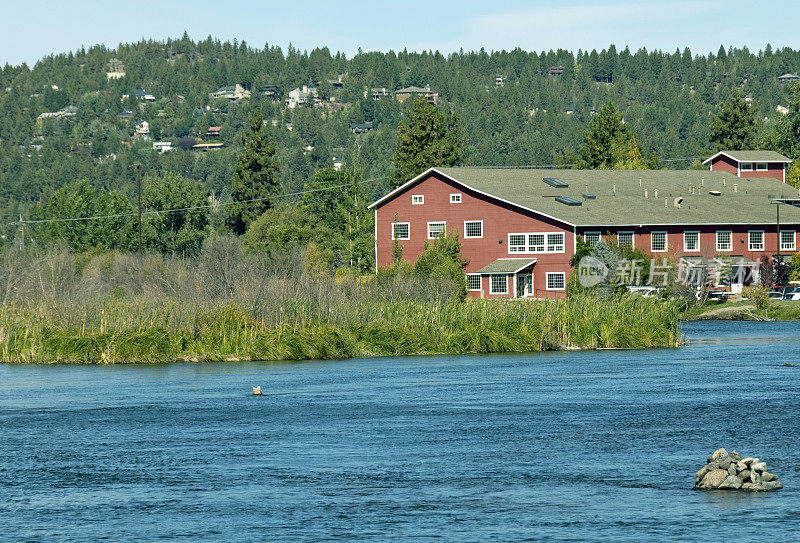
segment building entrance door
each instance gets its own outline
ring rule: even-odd
[[[533,293],[533,273],[517,273],[516,276],[516,297],[522,297],[531,296]]]

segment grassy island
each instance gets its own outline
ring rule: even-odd
[[[451,278],[426,278],[402,274],[366,279],[354,276],[335,277],[312,271],[299,254],[293,262],[235,257],[222,250],[214,258],[186,259],[123,254],[73,255],[66,252],[7,259],[4,263],[4,298],[0,310],[0,361],[10,363],[148,363],[190,360],[278,360],[333,359],[368,356],[510,352],[530,352],[559,349],[672,347],[681,343],[678,306],[631,295],[608,299],[577,295],[562,301],[492,301],[464,300],[455,294]]]

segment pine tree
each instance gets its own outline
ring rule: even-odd
[[[454,166],[461,162],[464,145],[459,118],[452,111],[446,114],[427,102],[424,98],[417,98],[408,114],[408,122],[400,125],[397,130],[397,145],[393,160],[394,168],[390,183],[393,187],[397,187],[431,167],[440,166]]]
[[[231,186],[231,195],[234,201],[246,203],[231,205],[227,220],[227,224],[234,233],[241,235],[246,231],[247,226],[273,205],[269,199],[251,201],[256,199],[267,198],[275,195],[279,186],[279,166],[275,156],[276,150],[273,140],[267,133],[268,129],[264,124],[260,111],[256,110],[251,117],[249,129],[243,132],[241,138],[243,149],[238,158]]]
[[[578,167],[584,169],[612,168],[619,169],[646,169],[647,167],[643,158],[643,153],[636,137],[629,132],[621,113],[610,100],[606,105],[602,107],[590,122],[589,129],[584,132],[584,143],[579,152]]]
[[[710,135],[709,139],[714,151],[725,150],[739,150],[751,148],[756,132],[756,116],[750,105],[746,102],[738,89],[733,88],[729,99],[721,105],[721,111],[712,117],[710,124]]]

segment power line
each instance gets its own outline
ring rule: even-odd
[[[266,197],[256,198],[238,201],[225,202],[180,208],[160,210],[141,211],[142,215],[155,215],[171,213],[175,212],[214,208],[223,206],[244,204],[289,197],[324,191],[351,186],[351,183],[337,185]],[[31,220],[23,220],[7,223],[7,225],[34,224],[60,222],[70,222],[105,219],[130,217],[137,216],[138,213],[126,213],[124,214],[116,214],[68,218],[45,219]],[[388,176],[381,176],[363,180],[357,183],[362,184],[388,178]]]

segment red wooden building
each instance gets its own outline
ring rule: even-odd
[[[377,266],[391,265],[394,240],[404,246],[403,259],[414,261],[423,250],[425,242],[446,231],[458,230],[464,258],[470,259],[466,269],[470,297],[559,297],[564,291],[579,235],[592,243],[611,235],[648,253],[690,258],[726,256],[754,264],[764,255],[776,255],[780,236],[780,252],[785,255],[797,252],[797,231],[800,227],[800,208],[785,203],[800,203],[798,191],[772,178],[742,178],[724,171],[550,170],[454,168],[432,168],[371,204],[375,214],[375,248]],[[780,227],[777,222],[776,206],[780,205]],[[784,204],[774,204],[775,199],[783,199]]]
[[[743,151],[721,151],[705,160],[702,164],[710,164],[710,171],[725,171],[737,176],[751,178],[771,177],[783,182],[786,182],[786,167],[792,160],[774,151],[755,151],[745,150]]]

